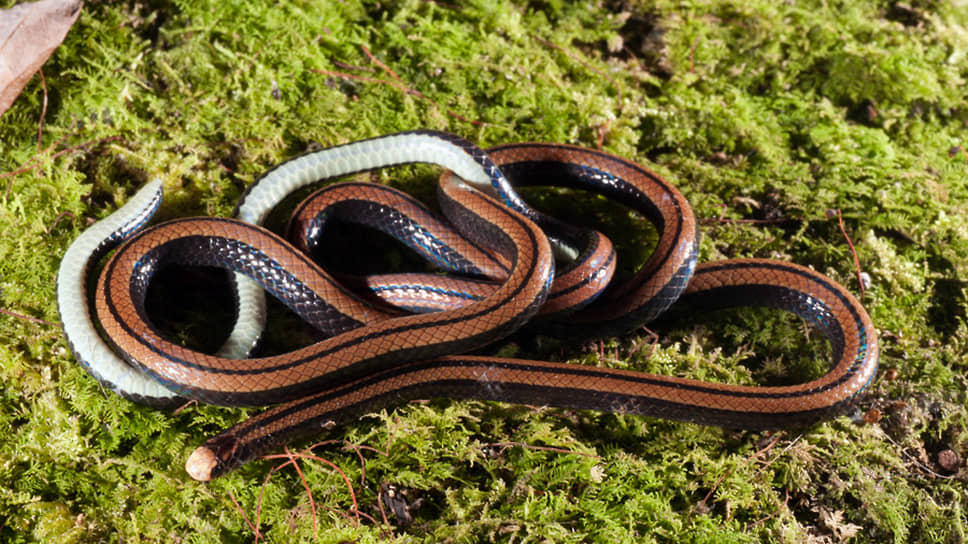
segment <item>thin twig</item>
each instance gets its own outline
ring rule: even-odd
[[[57,323],[53,323],[45,320],[21,314],[4,309],[0,307],[0,314],[7,315],[19,319],[31,322],[50,326],[57,327],[58,325]]]
[[[694,73],[694,55],[697,47],[701,39],[701,36],[697,36],[694,40],[690,47],[689,54],[689,73]]]
[[[391,526],[388,517],[382,500],[383,492],[383,483],[377,491],[377,495],[378,509],[381,515],[384,525],[389,528]]]
[[[315,460],[326,464],[339,474],[344,481],[350,494],[354,512],[359,510],[355,491],[349,479],[344,472],[334,463],[328,460],[318,456],[303,452],[282,454],[275,454],[263,456],[262,459],[287,459],[288,461],[280,466],[284,466],[295,461],[290,457]],[[357,527],[359,524],[359,516],[357,513],[356,520]]]
[[[844,223],[842,214],[840,209],[833,210],[828,210],[827,215],[829,217],[836,213],[838,220],[839,227],[849,247],[853,257],[858,282],[860,291],[860,298],[863,298],[865,293],[865,289],[860,262],[856,249],[851,239],[846,230]]]
[[[744,464],[748,464],[753,460],[757,458],[764,453],[770,450],[779,440],[782,435],[778,433],[765,447],[753,453],[744,460]],[[726,476],[732,472],[732,467],[723,473],[717,480],[704,498],[697,504],[705,507],[708,501],[724,480]]]
[[[650,337],[650,349],[649,353],[646,357],[647,360],[651,358],[658,344],[660,338],[658,334],[647,327],[643,325],[640,329]],[[626,358],[630,358],[638,353],[645,342],[644,339],[635,343]]]
[[[172,417],[177,416],[184,410],[194,405],[198,405],[198,401],[194,399],[189,400],[177,408],[172,412]]]
[[[937,478],[946,479],[950,480],[955,478],[955,475],[943,475],[933,470],[909,453],[886,432],[881,429],[885,438],[892,444],[899,449],[902,456],[906,458],[917,467]]]
[[[261,537],[261,534],[257,526],[252,523],[248,518],[244,510],[234,496],[231,491],[228,491],[228,495],[242,516],[243,519],[256,536],[256,542],[258,542]]]
[[[401,78],[391,69],[384,63],[375,57],[364,44],[360,46],[365,55],[374,63],[394,79],[400,83],[405,85]]]
[[[362,448],[353,444],[348,441],[344,440],[344,449],[349,449],[355,452],[360,462],[361,473],[360,480],[361,488],[365,486],[366,468],[366,461],[362,453]],[[307,448],[310,452],[316,446],[322,444],[317,444]],[[370,448],[375,451],[380,452],[374,448]]]
[[[11,172],[0,173],[0,179],[7,177],[14,176],[34,168],[39,164],[40,159],[36,156],[49,152],[62,142],[66,140],[70,134],[66,134],[49,146],[44,150],[35,154],[33,159],[35,163],[29,167],[25,166],[29,163],[24,163],[19,169]],[[67,132],[69,132],[73,130],[76,123],[73,120]],[[8,188],[8,194],[9,192],[9,186]]]
[[[261,521],[262,507],[264,498],[265,490],[272,475],[284,465],[283,465],[272,468],[266,476],[262,485],[260,489],[259,497],[257,501],[256,510],[256,525],[259,526],[261,525]]]
[[[66,211],[59,213],[45,231],[45,234],[50,235],[53,231],[54,227],[64,218],[69,216],[72,221],[74,218],[74,213]]]
[[[303,485],[308,497],[313,522],[314,538],[318,537],[318,524],[315,503],[310,487],[299,465],[298,461],[287,447],[284,447],[284,451],[290,460]]]
[[[88,146],[104,143],[121,139],[120,135],[112,136],[86,142],[69,147],[55,153],[49,159],[51,161],[63,155]],[[16,170],[8,172],[0,173],[0,179],[11,177],[36,169],[42,163],[38,157],[33,163],[24,165]],[[5,193],[5,198],[9,198],[12,185],[12,178],[7,185]],[[60,141],[54,143],[44,151],[48,151]]]
[[[600,126],[598,130],[599,134],[597,142],[597,149],[602,152],[603,149],[604,141],[608,131],[610,127],[611,120],[606,119],[604,123]]]
[[[754,475],[754,477],[758,476],[760,473],[770,466],[798,443],[804,435],[801,433],[785,447],[772,458],[763,465]],[[769,445],[772,447],[772,444]]]
[[[334,60],[330,61],[337,67],[349,70],[357,70],[371,72],[376,72],[377,70],[373,68],[364,66],[358,66],[345,63]]]
[[[747,527],[750,529],[754,528],[777,516],[780,512],[779,508],[774,512],[757,520]],[[790,493],[788,488],[785,492],[785,497],[782,506],[789,510],[788,501],[789,503]]]
[[[369,514],[356,510],[351,513],[359,518],[361,516],[366,519],[375,525],[379,524],[377,519]],[[384,537],[388,539],[388,533],[384,530]]]

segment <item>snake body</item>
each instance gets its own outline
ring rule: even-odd
[[[100,336],[92,318],[88,296],[88,279],[98,261],[120,243],[143,227],[159,207],[162,200],[162,182],[155,180],[145,185],[123,207],[83,232],[68,248],[60,263],[57,284],[57,302],[65,337],[77,361],[96,379],[114,392],[141,403],[159,406],[172,405],[176,398],[171,391],[125,362]]]
[[[638,164],[597,151],[558,144],[511,144],[482,152],[467,141],[441,133],[419,130],[322,150],[284,163],[263,176],[244,196],[234,220],[218,218],[179,219],[137,232],[160,202],[160,183],[149,184],[116,213],[84,233],[65,255],[58,282],[58,300],[66,336],[77,358],[99,380],[130,399],[159,404],[180,396],[224,405],[277,405],[205,442],[190,457],[185,467],[195,479],[207,480],[297,436],[345,422],[362,413],[415,398],[438,397],[471,398],[648,415],[736,428],[765,429],[809,423],[844,412],[875,376],[878,353],[876,331],[861,304],[843,286],[803,266],[768,260],[732,260],[696,265],[697,229],[689,204],[673,186]],[[513,332],[533,319],[546,319],[551,329],[568,334],[623,333],[654,319],[676,301],[696,310],[734,306],[767,306],[795,312],[830,341],[833,363],[827,374],[806,383],[781,387],[736,386],[635,372],[547,362],[462,355]],[[216,266],[236,272],[241,315],[226,347],[212,356],[171,343],[154,329],[143,303],[153,273],[169,264]],[[654,224],[660,236],[651,258],[625,284],[609,285],[615,258],[610,244],[600,234],[563,225],[528,208],[514,191],[514,185],[549,184],[591,190],[623,202]],[[329,275],[306,255],[332,220],[355,221],[391,234],[447,271],[474,277],[398,274],[346,282]],[[295,246],[258,226],[270,209],[292,191],[316,181],[381,166],[427,161],[450,168],[441,178],[438,200],[453,229],[406,195],[382,186],[355,182],[327,186],[299,206],[290,226]],[[256,359],[245,358],[262,327],[262,290],[268,291],[330,338],[288,353]],[[112,245],[133,234],[104,267],[93,299],[107,343],[98,335],[87,307],[85,275]]]

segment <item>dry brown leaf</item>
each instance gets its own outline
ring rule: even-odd
[[[79,0],[42,0],[37,2],[17,5],[9,9],[0,10],[0,115],[7,110],[27,83],[60,44],[79,15],[83,2]]]

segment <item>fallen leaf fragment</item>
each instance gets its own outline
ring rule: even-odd
[[[21,4],[5,10],[0,10],[0,115],[9,108],[26,84],[60,44],[79,15],[83,4],[82,0],[42,0],[37,2]]]

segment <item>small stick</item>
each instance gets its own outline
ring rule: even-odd
[[[12,311],[0,308],[0,314],[7,315],[19,319],[35,323],[56,327],[59,325],[54,323],[41,319],[13,312]]]
[[[833,210],[828,210],[827,215],[829,217],[836,215],[838,219],[839,227],[849,247],[853,257],[858,282],[860,291],[860,298],[863,298],[865,293],[865,288],[863,280],[861,267],[858,255],[855,247],[851,239],[846,230],[843,220],[842,214],[840,209]]]

